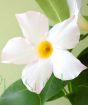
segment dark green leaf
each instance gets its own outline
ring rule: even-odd
[[[88,87],[85,87],[83,86],[81,87],[76,91],[75,92],[70,94],[70,95],[67,96],[70,101],[72,104],[73,105],[88,105]]]
[[[62,21],[70,16],[69,13],[68,4],[67,6],[67,1],[65,0],[36,0],[39,5],[43,10],[48,17],[50,19],[55,23],[57,23],[61,21]]]
[[[72,88],[73,92],[79,89],[80,86],[88,86],[88,69],[85,70],[75,79],[71,81]]]
[[[66,84],[66,82],[64,82],[56,78],[55,77],[53,74],[48,82],[40,95],[43,100],[41,101],[46,101],[53,100],[60,97],[65,95],[63,91],[63,89]]]
[[[84,16],[84,17],[88,22],[88,16]]]
[[[34,93],[32,93],[26,89],[27,88],[23,85],[21,80],[18,80],[18,81],[14,83],[8,88],[7,89],[4,93],[0,98],[0,105],[40,105],[40,100],[39,96]]]
[[[52,101],[61,97],[65,96],[65,94],[63,90],[60,91],[60,92],[47,100],[48,101]]]
[[[85,39],[88,35],[88,32],[86,35],[82,35],[80,36],[80,40],[81,40]]]
[[[79,54],[78,58],[84,65],[88,66],[88,46],[86,49]]]

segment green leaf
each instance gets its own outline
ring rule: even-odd
[[[88,21],[88,16],[83,16],[87,21]]]
[[[79,54],[78,58],[84,65],[88,66],[88,46],[86,49]]]
[[[27,90],[27,89],[23,84],[21,80],[19,80],[14,83],[9,87],[7,88],[5,92],[4,92],[0,98],[0,105],[43,105],[46,101],[50,101],[58,98],[62,96],[66,96],[65,95],[63,91],[64,87],[66,84],[66,82],[64,82],[56,78],[55,77],[53,74],[47,83],[45,87],[41,93],[42,94],[38,95]]]
[[[47,83],[45,87],[41,93],[40,96],[42,100],[42,102],[46,101],[50,101],[60,97],[62,96],[66,96],[65,95],[63,91],[64,87],[66,84],[66,82],[64,82],[54,77],[56,76],[52,75],[50,79]]]
[[[88,36],[88,32],[87,34],[83,35],[80,36],[80,41],[84,39]]]
[[[40,100],[39,96],[34,93],[32,93],[26,89],[27,88],[23,85],[21,80],[18,80],[18,81],[14,83],[9,87],[7,89],[4,93],[0,98],[0,105],[40,105]]]
[[[73,92],[74,92],[79,89],[80,86],[88,86],[88,69],[87,69],[83,71],[78,77],[71,81],[71,84]]]
[[[64,90],[61,90],[60,92],[47,100],[47,102],[50,101],[52,101],[62,97],[66,95],[64,92]]]
[[[72,104],[73,105],[88,105],[88,87],[85,87],[83,86],[81,87],[75,92],[67,96],[70,101]]]
[[[39,5],[48,17],[50,19],[55,23],[57,23],[64,20],[65,19],[66,19],[70,16],[69,11],[68,4],[67,6],[67,1],[65,0],[36,0]]]
[[[81,15],[85,18],[83,19],[86,19],[88,22],[88,0],[82,0],[82,6],[80,10]]]

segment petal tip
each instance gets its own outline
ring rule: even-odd
[[[42,89],[36,88],[37,87],[33,88],[32,88],[30,84],[25,80],[23,76],[21,78],[23,83],[29,91],[34,93],[39,94],[41,93]]]

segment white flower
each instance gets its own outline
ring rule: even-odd
[[[17,14],[16,16],[23,33],[24,36],[22,37],[17,37],[12,39],[7,43],[2,52],[2,62],[4,63],[23,64],[27,64],[22,73],[22,80],[24,84],[29,90],[33,92],[40,93],[44,87],[46,83],[50,77],[52,73],[58,78],[64,80],[68,80],[73,79],[79,75],[86,67],[77,59],[69,52],[66,50],[69,49],[74,48],[79,42],[80,34],[75,17],[75,16],[72,17],[58,24],[57,24],[49,31],[48,19],[42,14],[38,12],[37,12],[32,11],[21,14]]]
[[[82,1],[83,0],[67,0],[70,12],[71,17],[72,16],[75,15],[77,19],[77,22],[81,31],[86,32],[88,32],[88,22],[81,14],[81,10],[84,5],[81,4],[83,4]],[[84,12],[85,12],[85,11],[84,10]]]

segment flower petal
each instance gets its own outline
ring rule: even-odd
[[[70,12],[71,16],[74,15],[76,15],[77,16],[79,12],[81,5],[81,1],[83,0],[67,0]]]
[[[47,33],[49,28],[48,23],[48,21],[47,17],[42,14],[38,12],[31,11],[29,12],[24,13],[20,14],[17,14],[16,16],[20,26],[25,37],[32,41],[32,43],[36,43],[42,39],[43,37],[44,39],[44,37]]]
[[[43,61],[45,60],[41,61],[43,60],[39,61],[36,63],[30,66],[31,65],[26,66],[26,68],[24,68],[22,75],[22,80],[24,84],[28,89],[29,90],[38,94],[41,92],[45,85],[47,81],[50,77],[52,73],[52,66],[50,62],[48,61]]]
[[[60,79],[65,80],[69,80],[73,79],[79,75],[81,71],[82,72],[85,68],[86,70],[86,66],[85,66],[77,59],[69,52],[65,50],[61,50],[55,49],[53,54],[51,58],[53,65],[53,71],[55,76]]]
[[[77,2],[78,9],[80,10],[81,6],[82,8],[83,1],[81,0],[76,0]]]
[[[80,33],[77,23],[76,18],[75,20],[75,16],[74,16],[70,18],[58,24],[57,24],[50,30],[49,35],[47,39],[48,40],[52,43],[55,47],[63,49],[69,49],[73,48],[79,43]]]
[[[36,56],[34,47],[25,39],[21,37],[17,37],[15,38],[14,38],[8,41],[8,42],[4,48],[2,52],[2,62],[5,63],[22,64],[26,64],[30,63],[38,58],[36,57],[38,56]]]

